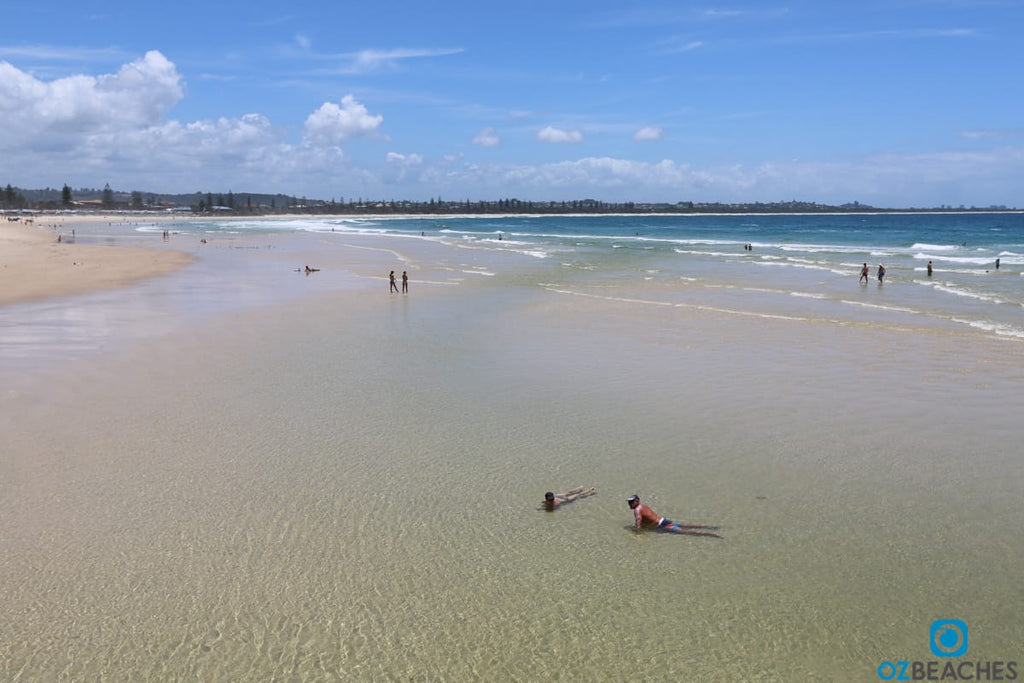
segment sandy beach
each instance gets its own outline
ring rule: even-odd
[[[929,625],[938,618],[961,618],[971,626],[971,661],[1020,660],[1024,631],[1018,578],[1023,567],[1019,402],[1024,393],[1024,344],[932,327],[838,325],[807,319],[734,315],[724,307],[640,305],[638,292],[554,287],[560,263],[374,236],[239,236],[208,244],[149,236],[145,249],[56,245],[74,260],[126,259],[124,278],[68,300],[22,296],[0,309],[7,349],[18,339],[34,353],[7,361],[0,407],[0,678],[7,680],[877,680],[881,661],[929,659]],[[667,518],[721,527],[722,540],[633,531],[625,498],[634,493]],[[48,230],[17,237],[1,222],[4,245],[65,273]],[[597,494],[548,514],[538,508],[544,491],[595,485]],[[409,295],[387,294],[390,269],[411,273]],[[74,341],[44,345],[56,325]],[[310,277],[294,271],[303,262],[322,268]],[[65,319],[62,301],[73,301],[77,317]]]
[[[189,262],[190,257],[178,252],[166,250],[119,248],[115,249],[77,244],[73,232],[76,226],[115,220],[115,216],[71,216],[57,218],[42,214],[30,222],[23,220],[12,222],[0,217],[0,305],[107,288],[116,288],[141,279],[159,276],[176,270]]]

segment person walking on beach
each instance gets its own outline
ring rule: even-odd
[[[403,271],[402,278],[402,293],[408,293],[408,276],[406,271]]]
[[[390,292],[396,293],[399,291],[396,283],[395,274],[393,270],[390,273]]]
[[[864,263],[860,273],[860,281],[862,281],[866,284],[869,278],[869,271],[868,264]]]
[[[719,527],[695,525],[685,525],[660,516],[641,502],[638,494],[634,494],[627,499],[627,503],[634,514],[636,531],[641,531],[644,525],[656,527],[658,529],[682,534],[723,538],[718,534],[713,532]]]
[[[554,509],[563,504],[591,495],[597,491],[594,487],[584,489],[584,486],[579,486],[562,493],[556,494],[550,491],[545,494],[542,504],[543,508],[549,511],[554,511]]]
[[[928,277],[932,277],[933,271],[933,266],[932,261],[929,261],[927,265],[927,273]]]
[[[886,272],[883,265],[879,264],[877,274],[877,278],[880,285],[882,284]]]

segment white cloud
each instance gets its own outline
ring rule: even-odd
[[[912,206],[1014,204],[1024,172],[1024,149],[1008,145],[1020,139],[1021,129],[963,131],[969,150],[915,155],[883,154],[846,161],[789,161],[706,167],[669,158],[658,163],[596,156],[544,164],[529,163],[528,150],[512,150],[524,164],[474,164],[472,150],[463,157],[447,155],[444,147],[429,155],[389,153],[383,162],[361,166],[337,146],[353,136],[379,136],[383,120],[349,94],[338,103],[325,103],[307,116],[301,141],[289,141],[289,125],[258,113],[186,122],[168,119],[168,114],[184,96],[183,78],[173,63],[154,50],[109,74],[73,76],[44,80],[0,60],[0,177],[22,187],[71,186],[101,186],[162,192],[219,191],[278,191],[327,199],[336,194],[413,199],[441,195],[484,199],[509,196],[538,200],[595,197],[611,201],[776,201],[796,198],[829,203],[852,201],[895,207]],[[550,126],[536,133],[537,140],[566,143],[582,142],[582,132]],[[659,140],[664,132],[650,125],[635,131],[616,129],[636,140]],[[483,128],[473,140],[478,146],[500,141],[495,129]],[[1002,148],[972,149],[1001,138]]]
[[[1020,139],[1024,136],[1024,128],[1004,128],[1002,129],[986,129],[964,130],[960,132],[960,137],[969,140],[995,140],[993,141]]]
[[[706,44],[702,41],[690,41],[688,42],[675,44],[665,48],[664,50],[664,54],[680,54],[692,51],[701,48]]]
[[[906,28],[902,29],[884,29],[842,33],[820,34],[796,36],[781,39],[782,42],[810,43],[825,42],[838,42],[882,40],[950,39],[978,38],[982,36],[976,29],[966,28],[938,29],[925,28]]]
[[[336,145],[343,139],[374,133],[383,121],[382,115],[370,115],[365,106],[357,102],[351,94],[342,98],[341,107],[328,101],[309,116],[305,122],[304,133],[305,139],[314,144]]]
[[[383,181],[389,184],[394,184],[410,182],[414,182],[419,179],[423,169],[423,157],[418,154],[404,154],[389,152],[386,157]]]
[[[633,140],[638,142],[649,141],[654,141],[661,140],[663,136],[663,131],[660,127],[646,126],[636,130],[633,136]]]
[[[423,160],[422,155],[416,154],[408,154],[408,155],[392,152],[386,154],[386,162],[389,163],[404,165],[415,165],[422,164]]]
[[[559,143],[568,143],[573,144],[582,142],[584,138],[582,133],[577,130],[567,130],[556,128],[552,126],[548,126],[538,131],[536,135],[537,139],[546,142],[558,144]]]
[[[701,16],[709,19],[728,18],[742,16],[746,13],[738,10],[725,10],[707,9],[700,12]]]
[[[57,47],[35,44],[37,45],[0,45],[0,58],[9,59],[21,59],[38,60],[42,62],[106,62],[112,59],[121,59],[126,57],[120,49],[111,48],[73,47],[63,46]]]
[[[728,202],[801,200],[840,204],[854,200],[882,207],[931,206],[962,203],[980,205],[1012,203],[1004,198],[1014,196],[1014,179],[1024,174],[1024,149],[1005,149],[988,152],[935,154],[908,156],[889,154],[848,162],[804,161],[700,167],[667,159],[655,163],[607,157],[591,157],[546,164],[470,164],[435,177],[425,168],[422,177],[432,180],[431,193],[457,194],[461,188],[472,187],[477,197],[517,196],[542,201],[593,196],[610,201],[689,201]]]
[[[368,73],[383,70],[395,70],[403,60],[455,55],[464,52],[461,48],[443,49],[399,48],[386,50],[365,50],[340,56],[348,61],[348,65],[343,68],[342,72],[357,74]]]
[[[173,64],[157,51],[150,51],[142,58],[124,65],[117,73],[98,76],[77,75],[43,82],[5,62],[0,62],[0,108],[5,128],[4,142],[0,142],[0,148],[30,144],[57,145],[74,136],[99,133],[156,124],[167,111],[183,97],[181,78]]]
[[[500,145],[501,141],[494,128],[492,127],[487,127],[478,133],[473,140],[473,144],[484,147],[492,147]]]
[[[307,118],[303,144],[288,144],[285,127],[277,127],[262,113],[186,122],[165,119],[168,110],[183,98],[182,79],[173,63],[155,51],[122,66],[116,73],[96,76],[79,75],[47,81],[40,80],[5,62],[0,62],[0,118],[4,123],[4,134],[0,136],[0,174],[26,187],[43,187],[66,181],[73,185],[96,186],[108,181],[113,187],[172,192],[193,191],[199,188],[226,188],[304,193],[318,187],[335,187],[343,179],[362,186],[373,180],[365,172],[342,165],[346,157],[336,142],[352,136],[374,133],[383,117],[370,115],[364,106],[348,95],[339,105],[327,102]]]
[[[68,166],[73,168],[72,177],[85,171],[118,187],[174,191],[194,190],[198,187],[241,187],[240,182],[249,179],[264,187],[269,172],[284,174],[308,167],[317,168],[315,150],[307,150],[289,145],[283,140],[284,132],[275,128],[265,116],[249,114],[239,118],[224,118],[186,123],[171,120],[158,125],[88,136],[79,140],[73,149],[48,156],[52,167]],[[300,164],[293,161],[299,155],[306,157]],[[332,161],[336,163],[339,155],[335,154]]]

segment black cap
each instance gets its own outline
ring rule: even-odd
[[[553,500],[555,496],[554,496],[553,492],[548,491],[544,495],[545,500]]]
[[[635,501],[639,502],[640,500],[639,496],[636,494],[634,494],[627,498],[627,502],[631,502]]]

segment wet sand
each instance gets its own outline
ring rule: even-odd
[[[370,241],[324,253],[316,239],[302,236],[251,249],[212,250],[187,269],[160,279],[160,289],[185,290],[204,281],[210,258],[220,273],[281,272],[245,306],[185,317],[156,336],[122,335],[123,343],[59,358],[8,383],[0,400],[0,633],[0,676],[6,680],[85,679],[138,680],[497,680],[877,680],[876,667],[884,659],[928,659],[928,626],[937,617],[959,617],[971,624],[971,659],[1018,659],[1024,621],[1019,611],[1019,575],[1023,566],[1019,406],[1024,384],[1021,344],[928,331],[814,324],[580,297],[536,287],[549,264],[488,264],[493,277],[464,275],[477,253],[456,264],[430,248]],[[722,526],[723,540],[631,531],[626,496],[635,492],[665,517]],[[537,509],[543,491],[596,485],[598,494],[548,514]],[[388,252],[414,276],[409,296],[389,295],[380,265]],[[75,301],[79,307],[114,307],[134,296],[158,297],[152,286],[139,285]],[[305,278],[282,267],[305,254],[320,254],[324,278]]]
[[[15,303],[96,290],[122,287],[136,281],[173,272],[187,264],[191,259],[178,251],[158,249],[110,248],[101,246],[77,244],[73,231],[102,219],[64,218],[41,216],[30,222],[22,220],[12,222],[0,217],[0,306]]]

